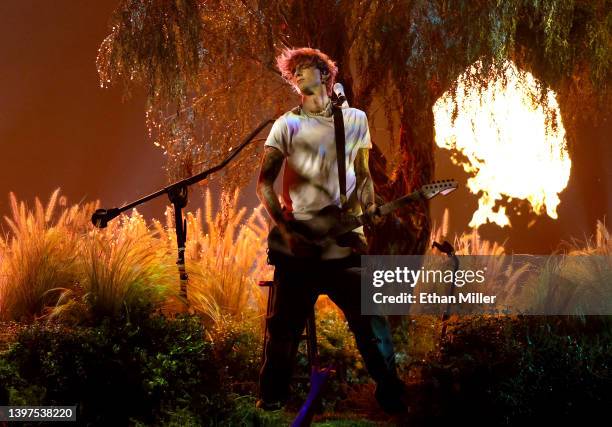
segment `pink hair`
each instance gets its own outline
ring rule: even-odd
[[[320,70],[322,74],[327,71],[330,74],[326,84],[327,91],[330,95],[338,72],[337,65],[329,56],[317,49],[305,47],[302,48],[292,49],[288,48],[283,50],[280,55],[276,57],[276,64],[281,73],[282,77],[288,82],[293,85],[296,91],[299,91],[293,84],[292,79],[298,65],[314,65]]]

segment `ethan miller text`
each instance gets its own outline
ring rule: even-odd
[[[441,304],[447,303],[454,304],[458,303],[479,304],[490,304],[495,303],[496,295],[488,295],[478,292],[471,292],[469,293],[461,293],[457,296],[451,295],[439,295],[435,293],[420,293],[419,303],[424,304]]]

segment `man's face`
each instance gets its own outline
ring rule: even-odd
[[[314,64],[310,65],[306,64],[297,64],[293,77],[293,83],[303,95],[312,95],[315,89],[325,83],[324,80],[319,69]]]

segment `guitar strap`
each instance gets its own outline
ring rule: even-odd
[[[335,138],[338,169],[341,208],[345,209],[347,201],[346,192],[346,187],[345,142],[345,130],[342,110],[340,106],[332,105],[332,109],[334,120]]]

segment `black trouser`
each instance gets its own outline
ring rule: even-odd
[[[343,311],[350,328],[354,333],[357,345],[370,375],[380,385],[397,382],[397,376],[390,330],[387,320],[384,316],[361,315],[360,279],[361,271],[358,258],[351,257],[351,262],[326,262],[304,268],[288,268],[276,267],[275,280],[271,314],[267,320],[268,335],[263,364],[260,374],[260,398],[267,402],[286,401],[300,337],[303,331],[308,314],[320,294],[327,294],[334,303]]]

